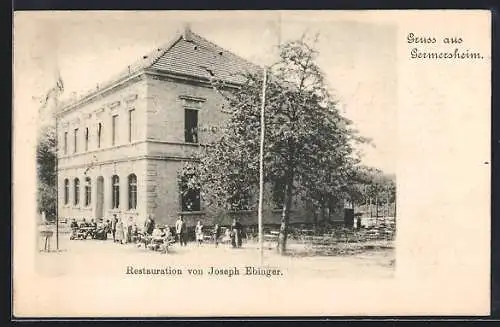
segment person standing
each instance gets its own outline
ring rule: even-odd
[[[203,241],[204,236],[203,235],[203,226],[201,223],[201,221],[198,221],[196,226],[195,227],[195,234],[196,240],[199,246],[200,245],[201,245]]]
[[[107,219],[105,224],[106,234],[109,234],[111,231],[111,221],[108,219]]]
[[[144,232],[148,235],[152,235],[153,231],[155,227],[155,223],[151,215],[148,215],[148,219],[146,220],[145,225]]]
[[[182,216],[179,216],[178,220],[176,222],[176,232],[179,242],[181,246],[186,246],[187,244],[185,237],[186,229],[186,225]]]
[[[116,241],[119,243],[123,244],[125,241],[124,228],[124,224],[122,220],[120,219],[119,219],[117,224],[116,231]]]
[[[233,235],[232,243],[233,247],[241,247],[242,243],[242,226],[237,219],[233,219],[233,222],[231,226],[232,232],[234,236]]]
[[[114,214],[111,223],[111,229],[113,240],[113,242],[116,242],[116,231],[117,227],[118,219],[116,214]]]
[[[219,225],[220,224],[215,224],[213,231],[213,236],[215,244],[215,247],[218,247],[219,237],[220,237],[221,229]]]
[[[138,237],[138,228],[136,224],[137,223],[134,223],[131,228],[131,240],[133,243],[137,243]]]
[[[127,243],[131,243],[132,241],[132,234],[133,218],[131,217],[130,216],[126,227],[126,241]]]

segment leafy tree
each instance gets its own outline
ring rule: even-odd
[[[278,241],[278,252],[285,253],[290,211],[295,198],[309,203],[326,205],[327,199],[342,197],[349,182],[350,172],[359,161],[353,154],[353,143],[364,141],[351,126],[351,122],[340,115],[324,81],[323,74],[314,61],[318,53],[305,36],[300,39],[286,43],[280,47],[280,59],[270,70],[266,85],[265,120],[264,180],[273,193],[272,198],[282,210],[280,231]],[[260,122],[260,112],[263,75],[260,71],[246,75],[246,83],[226,96],[232,112],[216,140],[201,151],[195,163],[187,163],[180,175],[185,176],[187,171],[196,170],[194,186],[202,189],[202,197],[211,205],[233,210],[250,207],[248,199],[251,194],[258,194]]]
[[[56,142],[55,130],[53,126],[44,126],[39,132],[37,148],[37,175],[38,181],[37,200],[38,212],[45,212],[47,219],[55,219],[56,211],[56,193],[56,174],[55,170],[56,158],[55,154]]]

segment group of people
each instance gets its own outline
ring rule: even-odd
[[[162,244],[171,244],[177,241],[180,246],[187,246],[188,236],[188,227],[182,216],[179,216],[174,226],[162,225],[157,224],[150,214],[146,220],[141,231],[131,216],[126,223],[115,214],[111,220],[106,220],[100,219],[96,222],[93,218],[88,223],[85,218],[79,223],[73,218],[70,226],[73,232],[71,238],[81,238],[86,239],[89,235],[93,239],[102,239],[106,240],[110,233],[114,242],[122,244],[129,243],[143,243],[147,246],[157,249]],[[213,228],[207,232],[201,221],[198,221],[194,229],[196,243],[200,245],[205,242],[206,235],[214,241],[216,247],[218,247],[220,242],[229,241],[234,248],[242,247],[243,229],[241,224],[238,220],[234,219],[230,228],[226,230],[225,236],[221,240],[222,232],[222,227],[217,223]]]
[[[241,224],[238,220],[233,219],[230,229],[226,229],[225,237],[223,237],[222,241],[226,240],[230,241],[233,248],[239,248],[242,246],[243,232],[243,228]],[[205,235],[203,230],[203,226],[200,220],[195,227],[195,237],[199,246],[203,243],[205,239]],[[222,227],[216,223],[211,232],[212,239],[214,242],[217,248],[221,239]]]
[[[92,218],[88,223],[85,218],[79,223],[75,220],[77,219],[72,219],[70,226],[72,233],[70,239],[87,239],[89,236],[93,239],[97,239],[106,240],[109,228],[108,222],[104,222],[102,218],[96,221]]]

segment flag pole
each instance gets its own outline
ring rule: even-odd
[[[264,176],[263,167],[264,138],[265,132],[265,118],[264,120],[265,106],[266,86],[267,72],[266,67],[264,67],[263,74],[262,98],[261,105],[261,122],[260,145],[260,149],[259,172],[259,194],[258,217],[259,239],[260,265],[263,266],[263,223],[262,219],[263,203]]]

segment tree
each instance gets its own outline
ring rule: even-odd
[[[39,213],[45,212],[47,219],[55,219],[57,202],[56,199],[56,174],[55,170],[56,158],[55,152],[56,144],[56,140],[55,131],[53,126],[44,126],[39,132],[37,148],[37,176],[38,180],[37,191],[37,204]]]
[[[314,61],[318,53],[305,36],[300,39],[288,42],[280,47],[280,60],[271,67],[266,86],[265,119],[264,180],[273,191],[275,200],[282,209],[280,230],[277,247],[280,253],[285,253],[291,208],[295,198],[315,204],[325,206],[332,197],[341,198],[348,183],[350,171],[359,161],[353,154],[353,143],[364,141],[351,126],[351,122],[340,115],[324,81],[323,74]],[[194,186],[203,189],[202,196],[209,204],[234,210],[246,206],[249,197],[257,191],[259,172],[260,109],[263,74],[259,71],[247,75],[246,83],[226,97],[230,105],[232,113],[215,141],[200,152],[196,163],[187,163],[180,175],[185,176],[187,171],[196,170]]]

